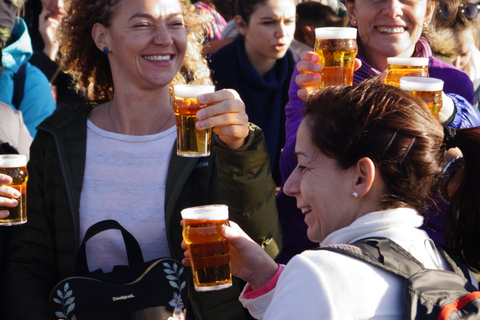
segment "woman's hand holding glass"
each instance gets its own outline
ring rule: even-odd
[[[4,174],[0,174],[0,207],[4,206],[5,207],[15,207],[19,204],[16,198],[20,197],[20,193],[15,189],[5,185],[12,183],[12,178],[9,176]],[[9,215],[9,211],[5,210],[0,210],[0,218],[5,218]]]
[[[245,106],[239,95],[236,91],[229,89],[225,89],[198,96],[199,103],[210,105],[198,111],[196,115],[198,120],[196,127],[200,130],[210,128],[217,134],[222,142],[232,149],[237,149],[243,146],[249,133],[248,118],[245,110]]]
[[[231,248],[231,270],[233,275],[249,283],[253,290],[260,288],[267,284],[277,271],[278,267],[277,263],[264,251],[262,247],[255,242],[235,223],[230,221],[230,226],[224,226],[222,230],[223,236],[230,242]],[[183,240],[181,245],[184,250],[185,258],[181,261],[184,265],[189,266],[191,265],[186,243]]]
[[[444,91],[442,91],[442,107],[439,112],[437,120],[438,120],[440,124],[444,125],[448,124],[448,120],[451,119],[452,116],[455,111],[455,108],[454,103],[452,99],[446,95]]]
[[[301,59],[297,64],[297,69],[299,73],[296,77],[295,81],[299,86],[300,88],[297,92],[298,97],[303,100],[305,100],[309,93],[314,90],[318,88],[318,83],[321,79],[321,73],[323,69],[322,65],[318,64],[319,59],[319,55],[312,51],[308,51],[301,55]],[[355,58],[354,70],[360,69],[361,64],[361,60]]]

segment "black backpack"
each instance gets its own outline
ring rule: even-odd
[[[426,320],[441,319],[480,319],[480,293],[469,280],[468,268],[448,254],[442,246],[438,248],[451,267],[453,271],[427,269],[408,252],[392,240],[384,238],[371,238],[360,240],[352,244],[344,244],[321,247],[313,250],[327,250],[342,253],[372,264],[404,278],[404,309],[406,319]]]

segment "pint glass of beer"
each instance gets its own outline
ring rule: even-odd
[[[394,86],[399,87],[399,82],[402,77],[408,76],[429,77],[428,68],[429,58],[412,57],[408,58],[403,58],[389,57],[387,59],[388,67],[384,83]]]
[[[0,220],[0,226],[9,226],[23,224],[27,222],[26,198],[27,196],[27,186],[28,174],[26,164],[27,166],[27,158],[25,155],[9,154],[0,155],[0,173],[8,175],[13,179],[12,183],[7,185],[8,186],[17,189],[21,194],[18,199],[18,205],[14,208],[0,206],[0,210],[9,210],[9,216]]]
[[[440,110],[443,104],[442,97],[443,86],[444,82],[440,79],[428,77],[401,77],[400,80],[400,88],[407,91],[411,92],[415,96],[422,98],[426,103],[430,109],[433,115],[437,118]]]
[[[176,117],[177,133],[177,155],[185,157],[202,157],[210,155],[211,133],[211,129],[198,130],[194,127],[197,121],[196,116],[197,111],[207,106],[199,103],[197,97],[201,94],[214,92],[216,87],[209,85],[185,85],[174,85],[174,102],[173,106]]]
[[[228,207],[225,205],[207,205],[195,207],[187,208],[181,211],[184,225],[183,228],[183,237],[186,242],[192,266],[195,291],[211,291],[224,289],[232,286],[232,277],[230,269],[230,243],[221,235],[221,230],[224,225],[228,225]]]
[[[357,52],[357,44],[356,40],[357,32],[357,28],[343,27],[324,27],[315,29],[316,39],[314,50],[320,57],[319,63],[323,66],[322,77],[319,87],[322,88],[332,85],[346,85],[351,86],[353,83],[354,62]]]

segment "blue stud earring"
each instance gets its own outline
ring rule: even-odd
[[[104,47],[103,50],[104,53],[107,54],[109,53],[109,51],[108,47]]]

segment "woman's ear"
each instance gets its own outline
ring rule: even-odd
[[[106,29],[103,25],[99,23],[95,23],[92,28],[92,37],[96,45],[99,50],[103,51],[105,47],[108,47],[107,35],[106,34]]]
[[[355,1],[347,1],[349,0],[345,1],[345,6],[346,6],[349,19],[351,25],[353,26],[357,26],[357,21],[355,5]]]
[[[237,28],[238,29],[240,34],[245,35],[246,31],[246,24],[245,22],[240,15],[236,15],[234,18],[235,23]]]
[[[367,157],[363,157],[357,161],[355,168],[355,175],[353,183],[353,190],[358,196],[360,198],[364,196],[371,190],[377,175],[375,165],[371,159]]]
[[[435,0],[430,0],[432,1],[427,1],[427,5],[426,12],[424,20],[424,26],[426,27],[431,22],[433,15],[435,11],[435,7],[436,3]]]

